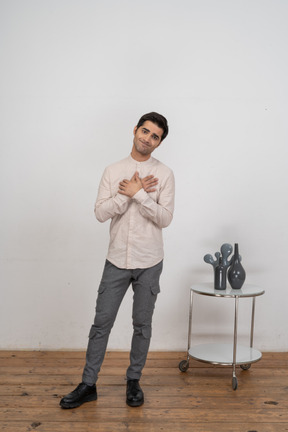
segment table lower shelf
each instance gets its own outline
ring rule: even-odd
[[[212,364],[233,365],[233,344],[209,343],[211,344],[204,344],[192,346],[189,350],[190,357],[196,360]],[[262,353],[256,349],[240,345],[237,345],[236,356],[236,365],[243,365],[252,363],[256,362],[261,359]]]

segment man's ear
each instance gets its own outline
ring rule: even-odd
[[[135,137],[135,135],[137,130],[137,126],[135,126],[133,130],[133,133]]]

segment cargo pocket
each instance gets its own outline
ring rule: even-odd
[[[88,338],[91,339],[92,339],[96,336],[97,330],[97,329],[93,324],[90,330]]]
[[[160,292],[160,287],[159,283],[155,283],[150,284],[150,290],[149,297],[147,297],[147,301],[145,311],[145,318],[144,322],[148,324],[148,323],[151,324],[152,318],[153,313],[155,308],[155,304],[157,299],[157,297]],[[151,337],[151,328],[150,331],[149,337]],[[145,329],[148,328],[145,325]],[[145,337],[144,333],[143,334]]]
[[[152,330],[151,326],[146,326],[141,329],[143,337],[146,339],[150,339],[152,334]]]
[[[160,287],[159,283],[156,284],[154,283],[150,285],[150,288],[153,295],[156,295],[160,293]]]
[[[98,289],[98,293],[101,294],[104,292],[107,286],[105,283],[101,282]]]

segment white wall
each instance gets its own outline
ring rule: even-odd
[[[187,345],[189,287],[194,282],[212,280],[212,267],[204,263],[203,255],[219,250],[221,244],[238,242],[247,274],[247,282],[262,286],[267,292],[256,301],[255,346],[263,350],[287,351],[287,222],[288,218],[287,187],[287,68],[288,4],[286,0],[155,0],[138,1],[62,0],[1,0],[0,22],[1,46],[0,88],[1,148],[1,282],[0,349],[82,349],[86,347],[88,332],[93,319],[96,294],[107,250],[109,226],[95,221],[93,210],[99,181],[105,166],[129,154],[132,144],[132,130],[141,114],[153,110],[163,113],[169,120],[170,134],[154,155],[174,169],[177,183],[176,211],[173,223],[165,231],[166,254],[160,294],[155,313],[151,350],[185,350]],[[228,338],[233,324],[233,304],[199,298],[197,309],[199,317],[197,333],[202,341],[218,333],[220,338]],[[110,338],[109,349],[129,349],[131,330],[131,292],[125,299]],[[240,338],[244,340],[248,328],[250,303],[244,299],[240,304]]]

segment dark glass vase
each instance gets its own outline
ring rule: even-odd
[[[234,289],[241,289],[244,283],[246,276],[245,270],[244,269],[240,261],[238,245],[239,244],[235,244],[234,251],[234,255],[233,257],[231,266],[229,267],[228,274],[228,280],[233,290]]]
[[[226,277],[227,267],[224,266],[222,261],[222,257],[219,257],[219,262],[218,266],[215,267],[214,272],[214,289],[219,290],[225,290],[226,288]]]

